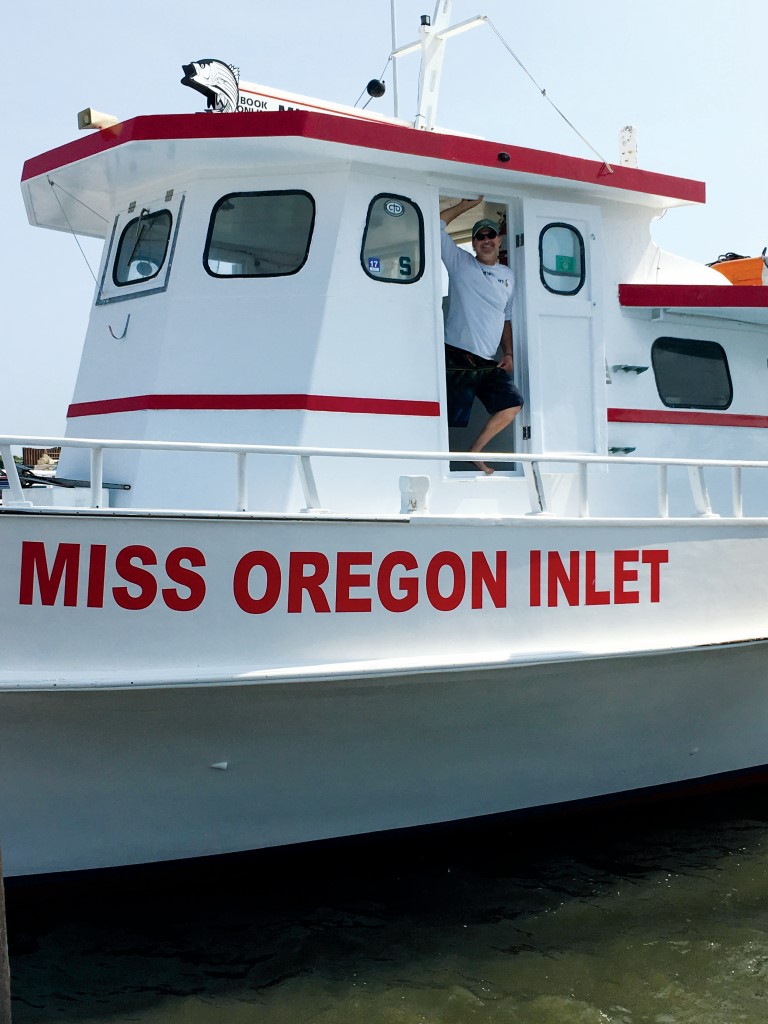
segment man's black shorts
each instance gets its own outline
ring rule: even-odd
[[[524,406],[523,399],[510,374],[498,368],[496,360],[489,360],[450,345],[445,345],[446,362],[448,421],[450,427],[464,427],[468,425],[474,399],[479,398],[490,416],[504,409]]]

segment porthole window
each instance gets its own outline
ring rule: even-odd
[[[282,276],[297,273],[307,260],[314,225],[315,203],[310,193],[297,190],[229,194],[218,201],[211,216],[204,254],[205,269],[214,277],[259,277]]]
[[[565,223],[551,223],[542,230],[539,240],[540,277],[544,287],[551,292],[561,295],[575,295],[582,287],[585,280],[585,250],[583,238],[577,229]]]
[[[420,209],[405,197],[387,194],[380,194],[373,198],[368,210],[361,252],[361,263],[366,274],[374,280],[392,283],[406,284],[415,282],[422,276],[424,263],[423,219]]]
[[[148,280],[158,275],[166,259],[172,224],[171,214],[167,209],[151,213],[144,209],[139,216],[131,219],[122,231],[113,268],[113,282],[120,287]]]
[[[702,409],[725,409],[730,406],[733,396],[732,384],[726,355],[722,346],[714,342],[663,337],[656,340],[652,347],[652,362],[657,388],[662,401],[667,407]]]

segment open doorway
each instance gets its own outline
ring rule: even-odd
[[[448,226],[448,233],[459,247],[472,253],[472,227],[478,220],[489,220],[498,226],[501,241],[499,249],[499,263],[509,266],[514,252],[510,253],[509,238],[514,236],[510,229],[510,211],[507,203],[486,199],[483,203],[459,215]],[[463,427],[448,426],[449,447],[451,451],[467,451],[480,433],[488,419],[488,413],[479,399],[475,399],[467,426]],[[491,439],[484,449],[486,453],[516,451],[516,420]],[[451,473],[477,475],[477,466],[471,461],[451,461],[450,466]],[[448,315],[449,305],[449,287],[447,270],[442,266],[442,305],[444,322]],[[458,204],[461,197],[440,195],[440,212]],[[492,463],[496,473],[514,472],[518,467],[511,461]],[[517,367],[518,344],[516,338],[513,350]],[[496,359],[501,359],[502,352],[500,344]],[[516,384],[520,386],[518,375],[514,373]],[[448,374],[455,372],[449,369]]]

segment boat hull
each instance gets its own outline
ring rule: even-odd
[[[199,685],[121,690],[7,692],[0,695],[0,810],[4,864],[8,875],[59,871],[203,856],[472,817],[695,779],[763,764],[766,760],[766,644],[761,642],[688,651],[369,678],[266,684]]]
[[[0,576],[4,662],[0,675],[0,843],[9,876],[211,855],[488,815],[703,778],[768,764],[768,650],[762,637],[768,534],[766,523],[557,521],[522,517],[509,521],[363,521],[3,513]]]

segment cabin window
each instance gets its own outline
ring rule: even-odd
[[[551,223],[542,230],[539,239],[540,278],[545,288],[551,292],[561,295],[575,295],[583,286],[585,279],[585,250],[583,238],[577,229],[565,223]]]
[[[130,220],[123,230],[118,244],[117,253],[113,268],[113,280],[116,286],[125,286],[148,280],[158,275],[166,259],[172,226],[172,216],[168,210],[152,212],[143,209],[140,215]]]
[[[366,274],[374,280],[392,283],[407,284],[417,281],[423,275],[424,261],[424,238],[422,214],[418,207],[405,197],[389,194],[381,194],[374,197],[369,206],[361,252],[361,263]]]
[[[652,361],[657,388],[662,402],[669,407],[712,409],[725,409],[731,405],[733,394],[732,384],[726,355],[720,344],[707,341],[663,337],[657,339],[652,346]]]
[[[303,190],[238,193],[226,195],[216,203],[210,221],[204,255],[204,267],[213,277],[269,277],[290,275],[298,272],[307,260],[315,216],[315,204],[311,195]]]

